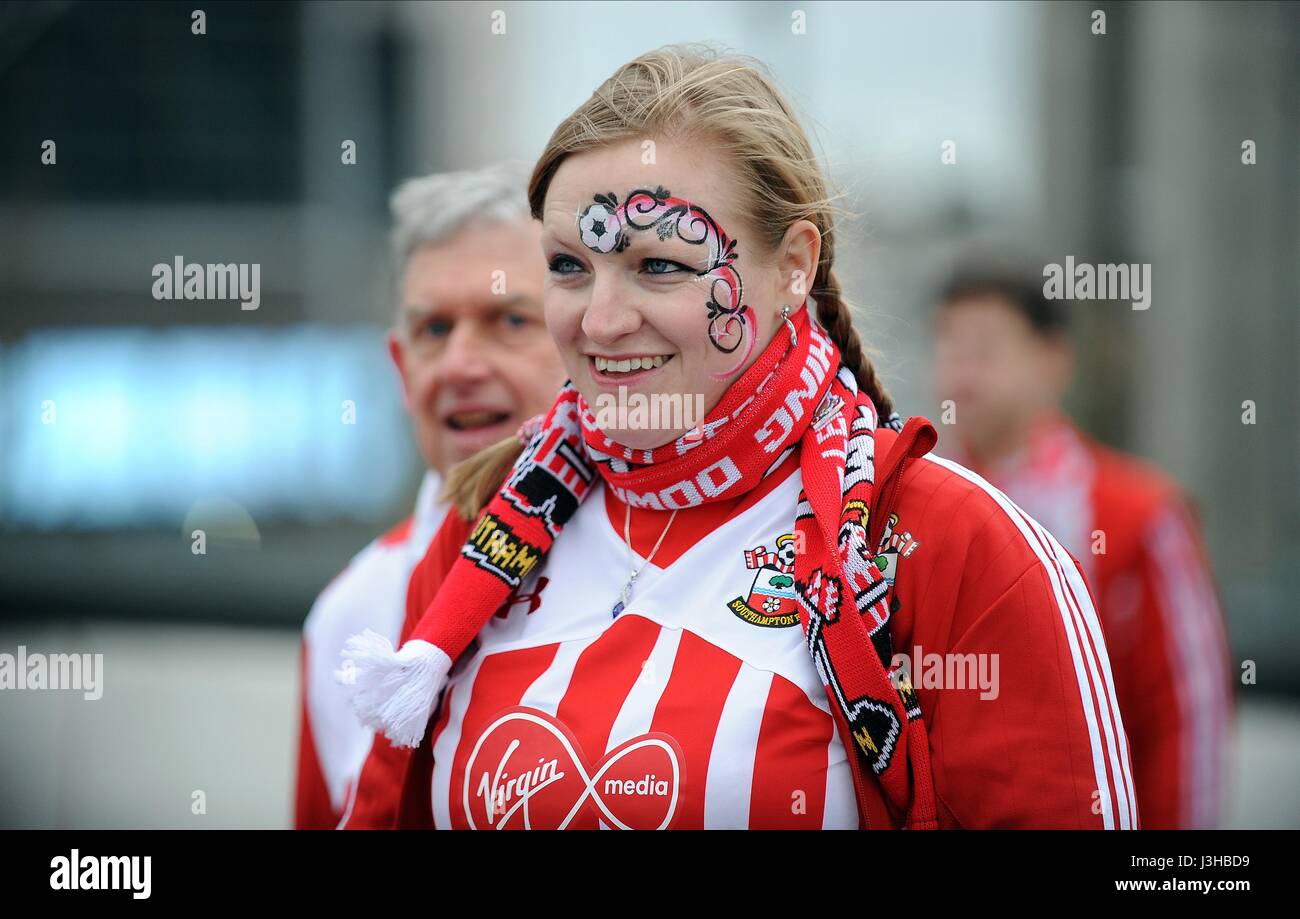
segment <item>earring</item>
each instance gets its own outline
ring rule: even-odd
[[[791,308],[788,303],[781,308],[781,318],[785,321],[789,328],[791,340],[791,347],[797,346],[797,337],[796,328],[790,317]]]

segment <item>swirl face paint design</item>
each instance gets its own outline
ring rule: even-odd
[[[733,263],[736,258],[736,243],[704,209],[672,195],[660,185],[653,190],[639,189],[631,192],[621,205],[613,193],[595,195],[592,203],[578,217],[580,237],[584,245],[598,253],[622,252],[631,242],[631,231],[654,231],[662,241],[674,235],[688,244],[706,246],[709,254],[706,267],[695,274],[710,279],[707,315],[709,340],[717,350],[729,354],[746,345],[740,358],[729,370],[710,374],[715,380],[733,376],[750,356],[756,339],[753,312],[743,301],[743,282]],[[724,338],[740,325],[740,338],[730,346],[723,344]]]

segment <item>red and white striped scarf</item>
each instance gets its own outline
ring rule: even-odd
[[[779,331],[751,367],[735,381],[697,429],[653,450],[633,450],[613,442],[601,432],[580,393],[568,382],[519,457],[500,490],[483,510],[433,602],[399,651],[373,631],[349,639],[339,680],[351,687],[354,707],[364,723],[383,732],[398,746],[418,746],[452,664],[513,590],[539,566],[599,475],[620,500],[635,507],[673,509],[733,498],[749,490],[798,448],[803,485],[795,511],[795,591],[809,651],[827,690],[833,715],[849,753],[861,813],[872,826],[934,827],[935,819],[927,740],[915,692],[903,673],[890,678],[889,585],[873,561],[877,553],[868,538],[883,531],[870,520],[874,497],[876,408],[841,361],[837,346],[810,316],[807,302],[793,317],[794,336]],[[885,423],[895,431],[903,427],[896,413]],[[867,785],[874,774],[879,789]]]

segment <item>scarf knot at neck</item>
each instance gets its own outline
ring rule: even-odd
[[[730,387],[698,426],[669,443],[650,450],[634,450],[616,443],[596,426],[595,420],[582,397],[567,384],[560,396],[576,399],[582,423],[581,437],[587,457],[617,497],[634,507],[673,510],[736,497],[752,489],[799,440],[812,409],[829,388],[838,357],[835,347],[823,330],[809,321],[808,309],[801,309],[793,319],[798,340],[793,347],[785,334],[776,334],[755,362]]]

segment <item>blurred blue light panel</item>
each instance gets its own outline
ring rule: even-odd
[[[164,330],[107,328],[39,331],[0,353],[0,520],[10,526],[41,529],[179,526],[197,501],[218,497],[240,504],[257,521],[373,520],[390,508],[410,484],[416,461],[396,385],[378,327],[301,325],[269,328],[186,327]],[[346,402],[355,406],[355,423],[346,423]]]

